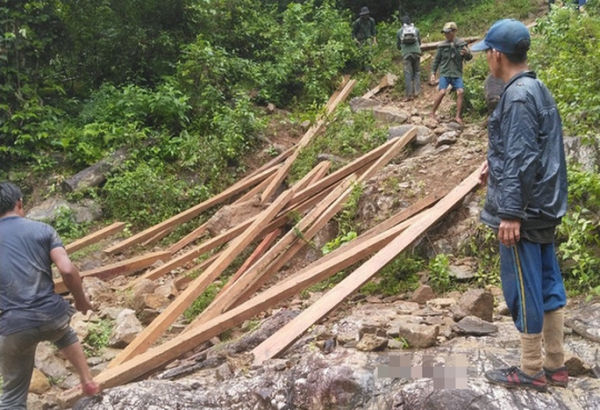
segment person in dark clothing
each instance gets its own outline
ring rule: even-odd
[[[500,270],[503,293],[514,322],[521,335],[521,365],[488,371],[485,376],[489,382],[509,387],[517,387],[546,391],[548,384],[566,387],[568,383],[568,372],[564,365],[563,326],[564,319],[563,308],[566,304],[566,294],[556,254],[554,239],[555,231],[567,209],[567,174],[561,120],[556,103],[547,88],[527,66],[527,52],[530,46],[529,30],[519,21],[507,19],[496,22],[488,31],[484,40],[473,46],[472,51],[485,51],[491,74],[503,80],[507,84],[488,124],[489,146],[487,161],[481,171],[480,181],[487,184],[486,200],[481,216],[482,222],[496,231],[500,242]]]
[[[93,308],[84,292],[78,270],[72,263],[55,230],[47,224],[26,219],[20,189],[12,183],[2,182],[0,186],[0,354],[2,361],[3,392],[0,398],[0,410],[25,410],[27,406],[27,396],[34,366],[36,348],[39,342],[46,340],[52,342],[72,364],[80,376],[82,392],[88,396],[98,393],[99,387],[92,377],[83,350],[75,332],[69,325],[71,314],[71,307],[62,297],[54,292],[51,264],[55,263],[66,285],[74,298],[76,309],[84,313]]]
[[[397,47],[401,52],[403,60],[403,68],[405,82],[406,100],[411,100],[418,96],[420,92],[420,70],[421,46],[420,32],[411,21],[410,16],[405,16],[401,18],[402,26],[397,33]]]
[[[377,45],[376,34],[376,27],[374,19],[370,17],[370,12],[368,7],[362,7],[358,19],[353,22],[352,29],[352,36],[355,42],[359,45],[371,44],[372,45]]]

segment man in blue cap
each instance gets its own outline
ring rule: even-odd
[[[480,181],[487,184],[487,194],[480,220],[497,232],[500,243],[500,270],[503,293],[515,324],[521,335],[521,366],[488,371],[485,375],[488,381],[511,388],[516,387],[547,391],[548,384],[567,387],[568,375],[564,362],[563,333],[563,308],[566,304],[566,294],[556,255],[554,241],[555,228],[567,210],[567,177],[561,121],[555,101],[546,87],[527,66],[527,55],[530,45],[530,33],[520,21],[505,19],[495,23],[487,33],[485,39],[472,47],[472,51],[485,51],[491,74],[507,83],[502,96],[488,122],[489,148],[487,160],[481,171]],[[545,357],[541,354],[544,345]]]

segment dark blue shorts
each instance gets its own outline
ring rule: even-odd
[[[450,77],[440,77],[440,79],[438,89],[440,90],[444,90],[448,88],[448,85],[452,85],[453,89],[456,90],[460,89],[464,89],[464,86],[463,81],[461,77],[456,78]]]
[[[517,329],[522,333],[536,334],[542,332],[544,313],[556,310],[566,305],[566,293],[555,250],[554,243],[540,244],[521,239],[516,245],[509,248],[500,243],[500,266],[502,287],[505,299]]]

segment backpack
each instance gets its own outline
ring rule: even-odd
[[[408,24],[403,24],[402,28],[401,39],[401,43],[406,44],[413,44],[417,42],[417,35],[416,28],[414,24],[406,25]]]

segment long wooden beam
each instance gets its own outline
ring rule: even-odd
[[[254,349],[255,364],[260,364],[266,360],[277,356],[286,349],[313,324],[325,316],[339,305],[348,297],[368,281],[381,269],[411,244],[447,213],[458,204],[472,191],[479,185],[479,168],[435,205],[431,209],[418,223],[412,225],[331,290],[325,295],[278,331]]]
[[[318,261],[310,265],[293,278],[271,288],[241,305],[201,325],[187,333],[179,335],[167,342],[143,353],[122,364],[107,369],[95,378],[103,389],[114,387],[134,380],[175,359],[186,352],[190,351],[201,343],[246,320],[288,298],[296,294],[303,289],[319,282],[339,271],[358,262],[378,250],[382,243],[386,243],[409,226],[418,218],[414,218],[388,230],[356,247],[340,252],[323,263]],[[78,391],[72,391],[62,397],[66,403],[72,404],[83,395]]]
[[[132,246],[140,243],[173,226],[181,224],[194,218],[206,210],[259,183],[277,171],[277,168],[270,168],[250,178],[244,179],[224,191],[220,194],[213,197],[185,211],[141,232],[115,245],[105,249],[106,253],[111,254],[118,253]]]
[[[236,301],[245,288],[252,285],[257,279],[265,268],[281,254],[285,252],[291,244],[298,239],[298,235],[302,235],[304,240],[310,240],[311,236],[305,236],[305,232],[321,215],[325,211],[345,193],[356,178],[351,176],[337,187],[303,218],[272,248],[258,261],[240,278],[236,282],[226,289],[222,289],[218,296],[211,303],[186,329],[187,331],[219,315]]]
[[[125,223],[121,222],[116,222],[100,230],[75,241],[65,246],[65,250],[70,254],[75,252],[83,248],[98,242],[101,240],[120,232],[125,228]]]
[[[244,233],[237,238],[226,250],[222,252],[217,260],[213,263],[197,278],[148,326],[108,365],[112,367],[126,361],[147,350],[168,328],[204,291],[231,263],[234,259],[245,247],[249,245],[264,228],[279,212],[293,196],[293,190],[288,190],[281,195],[265,210],[261,213]]]
[[[325,122],[322,118],[308,130],[296,146],[294,151],[291,156],[287,158],[282,167],[276,172],[276,177],[261,195],[261,202],[266,202],[271,198],[288,174],[294,162],[297,158],[303,148],[309,144],[320,130]],[[333,112],[339,103],[349,96],[356,83],[356,80],[350,80],[344,87],[344,88],[331,104],[326,107],[327,114]]]
[[[168,261],[171,257],[170,252],[155,252],[144,255],[97,268],[90,270],[81,272],[80,275],[82,278],[91,277],[96,277],[103,280],[108,280],[116,276],[123,275],[127,275],[152,265],[159,260],[163,261]],[[56,279],[54,285],[56,293],[61,293],[68,292],[68,290],[62,279]]]

